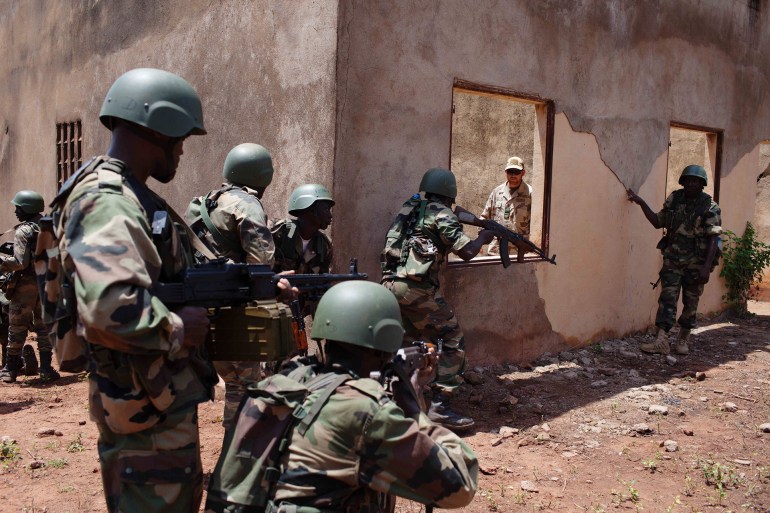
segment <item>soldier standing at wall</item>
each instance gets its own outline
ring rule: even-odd
[[[260,201],[274,174],[271,157],[267,149],[260,145],[251,143],[243,143],[233,148],[226,157],[223,170],[224,182],[221,187],[204,196],[193,199],[188,207],[186,216],[193,230],[215,254],[235,263],[262,264],[273,266],[275,249],[266,214]],[[258,382],[263,376],[262,366],[256,361],[216,361],[214,366],[225,383],[225,405],[223,417],[223,427],[229,428],[236,410],[249,384]]]
[[[226,511],[265,511],[275,513],[317,513],[346,512],[389,513],[394,511],[396,496],[444,508],[460,508],[470,503],[477,489],[478,462],[472,450],[454,433],[432,423],[421,410],[415,392],[433,377],[435,359],[402,380],[392,380],[387,391],[372,375],[389,376],[387,362],[401,345],[403,333],[399,306],[391,293],[375,283],[359,281],[336,284],[319,301],[312,338],[327,340],[324,361],[321,365],[300,367],[287,376],[276,375],[260,383],[250,396],[264,398],[291,397],[303,415],[289,415],[288,435],[276,428],[276,418],[260,408],[257,402],[245,402],[233,435],[226,438],[218,464],[211,478],[206,506],[206,513],[222,513]],[[276,460],[275,467],[266,462],[261,447],[278,447],[277,451],[268,451]],[[270,425],[273,429],[272,438],[264,439],[264,432]],[[310,389],[303,402],[296,392]],[[270,473],[261,471],[270,466]]]
[[[0,374],[2,381],[6,383],[13,383],[24,366],[29,373],[31,359],[29,355],[25,355],[30,362],[23,362],[22,353],[30,326],[34,326],[40,358],[40,379],[44,382],[49,382],[61,377],[52,366],[52,349],[49,331],[42,319],[40,295],[34,270],[33,259],[37,239],[40,229],[38,223],[45,206],[43,197],[35,191],[22,190],[15,195],[11,202],[15,207],[15,214],[20,223],[16,228],[13,256],[4,256],[0,262],[0,271],[10,271],[14,273],[6,293],[9,300],[9,322],[6,364]]]
[[[174,178],[186,138],[205,133],[200,99],[190,83],[167,71],[146,68],[129,71],[112,83],[102,107],[99,120],[113,133],[107,155],[93,159],[62,186],[53,207],[61,207],[61,220],[57,228],[64,282],[72,287],[83,336],[88,347],[90,413],[99,430],[98,449],[108,512],[197,512],[202,496],[202,475],[196,405],[210,399],[217,375],[200,351],[209,325],[206,308],[186,306],[171,312],[151,291],[158,282],[171,281],[192,263],[192,252],[180,234],[181,224],[161,221],[177,217],[163,199],[146,186],[149,176],[165,184]]]
[[[440,293],[439,271],[451,251],[466,261],[477,255],[484,244],[490,243],[494,236],[490,230],[481,230],[473,241],[463,233],[462,226],[451,208],[457,193],[456,178],[450,170],[434,168],[425,173],[420,184],[420,191],[425,193],[425,199],[416,194],[402,206],[388,232],[385,247],[382,254],[382,284],[394,293],[399,303],[406,333],[404,339],[405,345],[417,340],[441,341],[442,351],[431,404],[428,413],[430,419],[440,425],[454,429],[470,428],[474,423],[473,419],[462,416],[451,410],[448,404],[452,393],[462,382],[461,376],[465,368],[464,336],[455,317],[453,310]]]
[[[666,228],[666,234],[657,246],[663,253],[663,265],[660,271],[661,290],[655,323],[658,328],[656,338],[653,342],[639,345],[643,352],[669,354],[670,348],[667,332],[674,326],[680,290],[682,294],[683,309],[678,321],[680,330],[675,347],[676,354],[685,355],[689,353],[690,332],[696,325],[698,301],[715,266],[721,229],[721,209],[704,190],[708,179],[704,167],[691,164],[682,170],[678,183],[684,187],[671,193],[665,201],[663,209],[656,214],[631,188],[627,190],[628,200],[639,205],[648,221],[657,229]]]
[[[294,270],[298,274],[311,274],[329,273],[332,261],[332,245],[330,240],[321,230],[327,229],[333,219],[331,209],[334,204],[331,194],[322,184],[306,184],[298,187],[292,192],[288,204],[288,213],[297,219],[283,219],[273,226],[272,233],[275,244],[275,262],[273,268],[274,272]]]
[[[531,205],[532,187],[522,180],[526,172],[521,158],[515,156],[508,159],[505,169],[506,181],[495,188],[491,193],[479,218],[494,220],[518,234],[528,238],[530,233]],[[499,242],[496,237],[487,248],[487,253],[491,255],[499,254]]]

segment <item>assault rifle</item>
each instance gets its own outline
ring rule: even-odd
[[[544,251],[528,239],[523,236],[512,231],[495,221],[479,218],[472,213],[459,206],[455,206],[455,213],[461,223],[480,227],[492,231],[500,242],[500,256],[504,268],[507,268],[510,264],[509,248],[507,244],[511,243],[516,247],[517,253],[517,262],[524,262],[524,255],[528,252],[533,252],[552,264],[556,265],[555,259],[555,255],[548,257]]]
[[[184,271],[180,282],[158,283],[153,292],[163,303],[171,306],[186,305],[214,308],[243,305],[251,301],[275,299],[278,295],[277,284],[281,278],[287,279],[291,285],[299,290],[301,296],[308,300],[316,300],[335,283],[350,280],[364,280],[368,278],[367,274],[357,272],[357,260],[351,259],[350,274],[274,274],[270,266],[263,264],[226,263],[225,259],[218,259],[207,263],[199,264]]]

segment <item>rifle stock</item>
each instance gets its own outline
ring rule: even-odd
[[[556,266],[555,258],[555,254],[550,257],[540,248],[528,239],[505,227],[496,221],[479,218],[469,211],[459,206],[455,206],[455,213],[461,223],[475,226],[492,231],[500,242],[500,256],[504,268],[510,266],[509,243],[514,245],[517,250],[517,262],[524,262],[524,256],[527,252],[531,252],[535,253],[545,260]]]

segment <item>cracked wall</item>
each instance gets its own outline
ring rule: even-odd
[[[335,224],[364,226],[363,230],[334,234],[337,248],[356,250],[363,270],[377,276],[379,253],[388,224],[404,200],[414,193],[426,168],[449,165],[452,86],[455,79],[551,99],[556,107],[552,185],[550,248],[560,265],[527,264],[506,270],[501,267],[451,268],[443,275],[447,298],[453,303],[467,337],[471,361],[525,359],[541,352],[644,329],[653,323],[658,296],[648,283],[655,281],[662,258],[654,247],[661,234],[650,226],[639,208],[626,200],[625,187],[633,187],[657,211],[665,198],[669,129],[672,122],[711,127],[724,132],[721,202],[725,227],[733,230],[753,217],[758,143],[770,134],[770,104],[763,99],[770,75],[770,57],[760,49],[768,45],[767,8],[757,11],[739,2],[657,1],[639,3],[586,0],[548,0],[540,2],[480,0],[470,8],[464,1],[383,3],[346,0],[341,2],[338,65],[338,103],[335,166],[338,200]],[[723,282],[713,274],[700,305],[702,312],[720,311]],[[355,191],[355,195],[341,197],[344,190]]]

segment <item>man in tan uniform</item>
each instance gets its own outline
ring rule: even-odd
[[[515,156],[508,159],[505,169],[506,181],[495,188],[491,193],[480,216],[481,218],[494,220],[513,231],[528,238],[530,233],[531,205],[532,187],[522,180],[526,172],[521,158]],[[487,253],[491,255],[499,254],[499,239],[495,238],[488,246]]]

